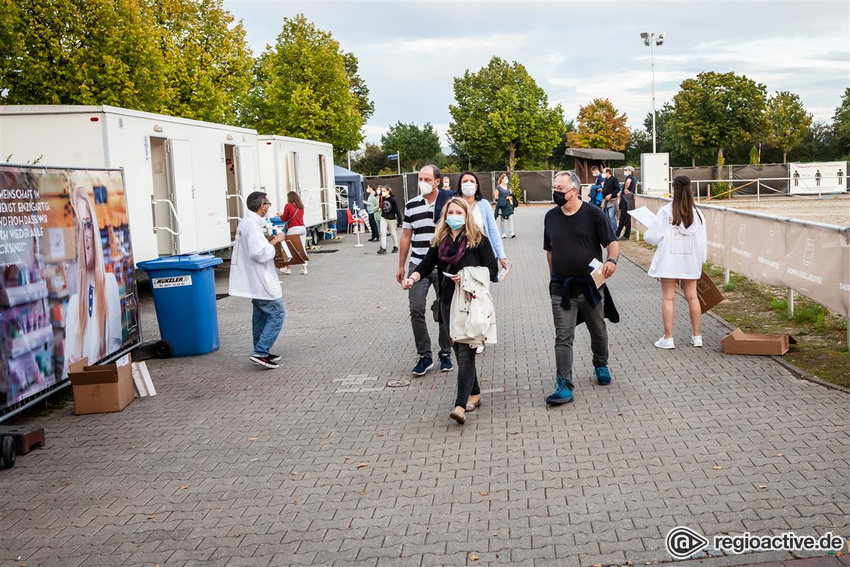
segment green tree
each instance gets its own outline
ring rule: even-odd
[[[619,151],[625,148],[631,136],[631,132],[626,125],[627,119],[626,114],[620,114],[609,100],[597,98],[580,108],[577,118],[577,131],[567,135],[567,142],[570,147],[581,148],[598,148]]]
[[[145,0],[147,10],[156,25],[158,46],[167,63],[165,70],[166,94],[163,102],[168,114],[206,121],[232,123],[237,120],[237,112],[251,86],[251,71],[254,61],[245,39],[245,31],[241,22],[234,24],[234,17],[222,7],[222,0]]]
[[[651,133],[647,133],[645,129],[635,129],[631,131],[631,136],[628,143],[624,149],[624,154],[626,163],[631,164],[639,164],[641,161],[641,153],[652,153],[652,146]]]
[[[734,145],[749,144],[758,140],[768,131],[768,123],[765,112],[766,104],[766,86],[731,72],[727,73],[705,72],[692,79],[687,79],[681,83],[681,89],[674,97],[670,125],[671,135],[686,147],[694,149],[716,149],[718,167],[724,164],[724,148]]]
[[[572,156],[567,156],[565,153],[568,146],[567,141],[567,136],[572,132],[576,132],[575,121],[568,121],[565,125],[558,144],[553,150],[551,155],[548,161],[551,168],[559,170],[569,170],[575,168],[575,158]]]
[[[367,142],[362,156],[352,162],[352,169],[357,172],[363,175],[375,175],[385,170],[391,170],[394,174],[396,171],[394,164],[386,155],[379,145]]]
[[[381,145],[385,153],[389,154],[400,153],[401,166],[403,170],[406,164],[414,171],[426,161],[433,161],[434,157],[441,151],[439,136],[431,124],[427,123],[421,128],[412,123],[406,124],[400,123],[390,126],[386,134],[381,136]]]
[[[362,86],[348,74],[353,68],[351,58],[346,64],[346,55],[329,32],[321,30],[300,14],[293,18],[284,18],[283,28],[274,46],[267,46],[267,50],[259,57],[254,69],[254,84],[248,97],[242,120],[243,124],[266,134],[277,134],[316,140],[333,144],[336,157],[340,160],[348,150],[358,147],[363,139],[361,129],[366,120],[363,114]]]
[[[112,105],[147,111],[167,112],[167,82],[165,77],[168,63],[156,44],[158,31],[139,3],[131,0],[0,0],[0,32],[4,41],[0,53],[0,91],[5,93],[4,104],[45,104]]]
[[[782,150],[783,154],[783,163],[787,163],[787,156],[789,151],[798,146],[806,135],[812,122],[812,115],[807,113],[799,96],[787,91],[778,92],[767,101],[767,116],[770,124],[767,139],[768,143]]]
[[[850,159],[850,88],[846,88],[842,96],[840,105],[837,107],[833,116],[833,130],[835,150],[835,157],[839,157],[842,159]]]
[[[358,59],[351,53],[343,53],[345,67],[347,75],[351,83],[351,92],[357,97],[357,106],[364,123],[374,114],[375,108],[374,104],[369,98],[370,91],[364,80],[358,75],[359,65]]]
[[[518,158],[531,161],[544,159],[550,155],[564,129],[563,111],[560,105],[550,108],[547,95],[535,82],[523,65],[515,62],[509,63],[494,56],[487,65],[474,74],[467,70],[463,76],[454,78],[455,104],[450,105],[449,109],[453,120],[449,128],[451,140],[462,141],[464,151],[487,160],[504,160],[512,178]],[[518,184],[514,182],[511,187],[516,193],[521,194]]]

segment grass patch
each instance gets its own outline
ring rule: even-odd
[[[704,269],[719,288],[724,290],[724,301],[714,308],[713,312],[746,333],[789,334],[799,340],[783,358],[811,375],[841,386],[850,387],[850,352],[845,346],[847,320],[815,302],[795,293],[795,311],[792,319],[787,316],[787,290],[762,285],[738,274],[731,273],[729,286],[724,285],[724,269],[707,263]],[[646,269],[650,264],[655,248],[643,242],[620,242],[622,252]]]

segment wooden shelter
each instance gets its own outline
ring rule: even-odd
[[[611,167],[610,161],[624,161],[625,157],[623,153],[610,150],[590,148],[566,148],[565,155],[575,157],[575,171],[584,184],[592,184],[594,181],[590,173],[591,167],[595,165],[602,169],[606,167]]]

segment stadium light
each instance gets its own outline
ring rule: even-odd
[[[652,137],[653,153],[656,153],[656,114],[655,97],[654,58],[654,47],[663,45],[666,34],[666,31],[659,34],[653,32],[642,32],[640,35],[643,40],[645,45],[651,47],[651,63],[652,85],[651,89],[652,97]]]

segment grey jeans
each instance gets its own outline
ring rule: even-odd
[[[552,295],[551,299],[556,336],[555,341],[555,351],[556,367],[558,376],[566,379],[570,390],[574,389],[572,378],[572,371],[574,355],[573,346],[577,316],[580,310],[591,337],[591,346],[594,367],[607,366],[608,358],[608,340],[602,301],[596,307],[592,307],[583,294],[571,297],[570,304],[571,308],[568,310],[561,307],[561,296]]]
[[[428,297],[429,288],[433,285],[436,293],[436,298],[439,298],[439,288],[437,268],[428,276],[415,283],[409,290],[409,301],[410,317],[416,348],[419,356],[432,357],[432,347],[426,317],[432,317]],[[439,324],[439,356],[451,356],[451,342],[448,330],[448,321]],[[408,275],[413,272],[415,266],[409,265],[408,270]]]

